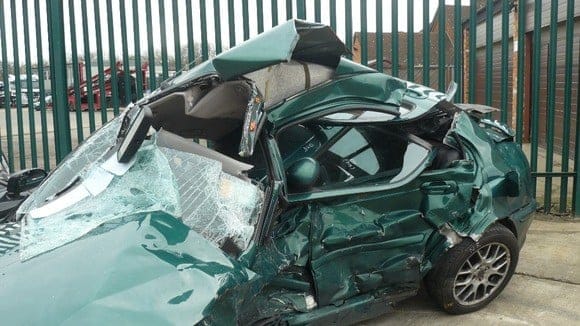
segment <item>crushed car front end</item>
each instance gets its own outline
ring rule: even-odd
[[[21,207],[22,237],[18,250],[0,257],[0,298],[10,303],[0,305],[0,313],[7,322],[75,324],[91,322],[177,324],[249,324],[253,322],[288,322],[302,324],[327,321],[354,322],[384,313],[386,306],[415,294],[422,279],[455,247],[480,240],[488,229],[499,222],[513,230],[521,246],[535,206],[527,162],[509,130],[449,101],[445,94],[386,75],[340,57],[348,51],[328,26],[297,21],[290,21],[169,80],[88,139],[59,166],[31,198]],[[374,174],[356,184],[345,178],[337,187],[291,190],[277,132],[305,121],[322,124],[323,130],[341,130],[336,137],[321,136],[319,140],[338,139],[355,126],[357,118],[372,126],[379,140],[390,135],[399,140],[401,150],[411,148],[410,155],[384,156],[384,163],[402,162],[390,179],[374,179]],[[302,156],[330,148],[309,135],[304,142],[289,136]],[[335,115],[352,109],[374,113],[345,119]],[[8,300],[22,293],[31,294],[22,302]],[[359,136],[370,154],[373,142]]]

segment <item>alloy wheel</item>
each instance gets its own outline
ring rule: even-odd
[[[480,248],[465,261],[457,273],[454,281],[453,290],[454,298],[461,304],[465,306],[475,305],[483,301],[495,292],[505,280],[511,263],[511,257],[509,249],[503,244],[495,242],[486,245]]]

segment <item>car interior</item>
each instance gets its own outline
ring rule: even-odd
[[[401,180],[417,166],[430,150],[436,153],[428,170],[444,169],[450,167],[453,162],[462,159],[463,155],[460,148],[449,144],[445,141],[452,119],[442,119],[443,125],[433,124],[430,128],[425,122],[401,123],[388,122],[394,117],[389,118],[389,113],[372,112],[365,110],[351,110],[293,125],[280,131],[277,138],[280,152],[287,171],[296,170],[295,165],[300,164],[307,159],[320,167],[320,177],[311,185],[306,185],[292,177],[292,173],[287,172],[288,186],[291,193],[322,190],[331,187],[346,185],[352,186],[370,182],[393,182]],[[435,118],[431,116],[427,122],[432,123]],[[375,117],[371,121],[368,116]]]
[[[301,159],[306,164],[320,164],[320,176],[315,184],[305,187],[319,189],[339,184],[358,184],[379,178],[390,181],[397,181],[402,177],[401,173],[408,173],[416,159],[430,150],[437,152],[429,169],[443,169],[462,157],[462,149],[446,137],[454,116],[446,110],[437,110],[415,121],[401,122],[392,121],[397,115],[373,110],[349,110],[318,118],[286,128],[278,134],[278,144],[286,170]],[[334,71],[325,66],[293,60],[250,73],[237,80],[223,81],[215,74],[197,80],[186,89],[173,92],[148,103],[153,115],[153,127],[159,131],[159,142],[165,146],[214,158],[224,162],[224,171],[239,177],[259,180],[266,175],[264,155],[258,143],[253,155],[246,157],[240,156],[240,145],[246,113],[253,98],[254,86],[259,90],[266,111],[287,98],[331,79]],[[309,190],[288,180],[292,192],[303,192]],[[404,159],[410,155],[414,159]]]
[[[210,75],[199,79],[185,89],[181,89],[157,98],[153,96],[148,105],[153,115],[152,126],[160,132],[158,137],[163,146],[200,154],[221,160],[224,164],[224,171],[242,177],[241,168],[251,169],[245,175],[257,181],[265,176],[265,162],[260,145],[256,145],[254,154],[249,157],[239,155],[244,123],[249,105],[254,98],[253,87],[259,88],[264,110],[269,109],[285,99],[300,92],[329,80],[334,75],[334,69],[321,65],[293,60],[289,62],[282,63],[252,72],[236,80],[223,81],[216,75]]]

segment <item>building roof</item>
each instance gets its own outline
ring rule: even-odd
[[[483,22],[487,19],[487,12],[488,8],[486,3],[488,2],[480,0],[476,9],[476,13],[475,18],[476,24],[479,24]],[[501,12],[502,8],[503,2],[502,0],[493,0],[491,8],[493,17],[494,16]],[[514,5],[514,0],[504,0],[508,2],[508,7],[511,9]],[[464,27],[470,20],[470,16],[468,15],[463,21]]]
[[[455,16],[455,5],[445,5],[444,7],[445,11],[446,25],[449,25],[446,27],[450,27],[454,28]],[[430,32],[437,32],[438,20],[440,13],[440,7],[438,7],[432,20],[430,24]],[[470,10],[470,6],[465,6],[461,5],[461,21],[462,23],[469,19]],[[484,1],[480,1],[480,5],[486,2]],[[452,17],[454,19],[448,19]]]
[[[444,5],[446,26],[445,31],[445,38],[446,56],[447,60],[453,59],[454,49],[454,35],[455,9],[455,5]],[[429,40],[430,48],[429,55],[431,64],[437,64],[439,53],[439,30],[438,26],[440,11],[440,6],[436,12],[429,26],[430,35]],[[404,32],[398,32],[399,47],[398,52],[400,66],[404,68],[407,64],[408,51],[407,44],[408,33]],[[414,43],[414,57],[415,65],[423,63],[423,56],[424,52],[423,45],[423,31],[413,33]],[[392,33],[383,33],[383,60],[385,66],[390,66],[392,55]],[[367,33],[367,56],[370,67],[376,59],[376,33]],[[353,46],[353,60],[360,62],[361,56],[360,42],[361,32],[355,32]],[[470,6],[461,6],[461,21],[469,20]],[[479,6],[485,4],[485,0],[479,0]]]
[[[400,67],[406,67],[408,55],[408,34],[404,32],[398,32],[398,38],[399,44],[398,51],[399,63]],[[383,43],[383,59],[385,68],[390,66],[392,61],[392,33],[383,33],[382,41]],[[423,42],[423,33],[413,33],[414,45],[414,65],[423,64],[423,57],[424,53]],[[430,44],[429,57],[430,64],[435,64],[438,62],[439,50],[439,44],[438,33],[430,33],[429,46]],[[370,66],[373,66],[372,61],[376,60],[376,33],[367,33],[367,58]],[[356,32],[354,38],[353,47],[354,61],[360,62],[361,49],[360,32]],[[447,60],[453,59],[453,46],[449,37],[446,37],[445,47]]]

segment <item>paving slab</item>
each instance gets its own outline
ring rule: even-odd
[[[470,314],[456,316],[447,314],[438,308],[423,290],[416,296],[400,303],[394,312],[361,324],[362,325],[427,325],[432,326],[457,325],[580,325],[580,310],[578,306],[580,299],[580,285],[576,285],[522,275],[515,275],[501,294],[484,309]]]
[[[520,260],[516,272],[521,274],[530,275],[542,278],[557,280],[580,285],[580,223],[576,222],[554,222],[538,220],[534,220],[528,233],[526,242],[520,254]]]

